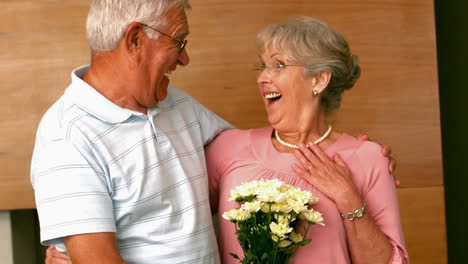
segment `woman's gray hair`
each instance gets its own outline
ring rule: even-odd
[[[165,25],[166,21],[164,15],[170,8],[179,7],[186,9],[191,9],[189,0],[93,0],[90,7],[88,15],[86,28],[89,45],[92,51],[103,52],[110,51],[116,48],[120,40],[123,36],[128,25],[133,22],[140,22],[156,27]],[[148,29],[144,29],[150,38],[157,39],[158,35]]]
[[[350,48],[344,37],[328,25],[321,21],[310,17],[297,17],[285,23],[270,25],[258,33],[257,38],[257,43],[258,47],[262,53],[271,46],[275,50],[283,55],[289,60],[295,64],[304,65],[305,73],[310,76],[312,76],[320,72],[327,71],[331,72],[331,78],[328,86],[321,94],[321,100],[322,106],[327,113],[334,112],[338,109],[341,103],[341,95],[343,91],[352,88],[354,84],[359,78],[361,72],[357,56],[351,54]]]

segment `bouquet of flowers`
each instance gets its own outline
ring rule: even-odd
[[[305,239],[311,224],[319,224],[323,226],[323,218],[320,212],[308,207],[318,202],[318,198],[313,196],[310,192],[301,190],[276,179],[272,180],[261,180],[248,182],[234,188],[229,195],[229,200],[238,202],[240,208],[224,212],[223,217],[235,224],[237,238],[244,253],[244,260],[232,252],[231,255],[243,264],[266,264],[287,263],[298,248],[309,243],[312,239]],[[305,220],[307,224],[302,233],[295,229],[299,220]]]

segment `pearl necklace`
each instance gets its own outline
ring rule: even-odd
[[[286,142],[281,139],[277,130],[275,128],[275,137],[278,142],[283,145],[290,148],[297,149],[299,148],[298,145],[291,144]],[[328,128],[326,132],[318,139],[313,142],[314,144],[318,144],[327,138],[330,134],[332,130],[332,126],[328,124]]]

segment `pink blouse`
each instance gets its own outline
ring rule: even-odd
[[[281,153],[276,150],[271,141],[272,127],[251,130],[230,130],[222,133],[206,148],[206,152],[210,189],[210,201],[213,214],[219,213],[219,222],[220,232],[218,240],[222,264],[239,263],[228,253],[234,253],[243,257],[242,250],[236,238],[234,224],[221,217],[222,213],[234,208],[238,208],[237,203],[227,200],[230,190],[245,182],[261,179],[278,179],[286,183],[311,192],[321,200],[313,208],[323,213],[325,226],[313,225],[307,236],[312,238],[311,243],[299,249],[289,263],[322,263],[338,264],[351,263],[343,221],[334,203],[311,185],[293,172],[291,165],[298,162],[292,153]],[[379,145],[370,141],[363,142],[343,133],[340,138],[332,145],[325,150],[330,157],[333,153],[339,153],[351,171],[353,179],[367,205],[369,214],[373,217],[377,224],[390,240],[393,246],[392,264],[403,263],[408,263],[408,257],[401,228],[398,199],[393,179],[388,172],[388,159],[383,156]]]

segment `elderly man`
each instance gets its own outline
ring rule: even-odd
[[[71,83],[63,95],[47,112],[39,125],[32,162],[31,175],[40,221],[42,244],[65,247],[74,263],[172,263],[219,263],[219,258],[209,205],[205,160],[203,147],[220,132],[231,126],[180,90],[170,86],[167,74],[189,63],[189,57],[185,49],[189,29],[185,9],[190,8],[188,0],[94,0],[90,8],[87,23],[87,34],[92,52],[91,65],[75,69],[71,75]]]

